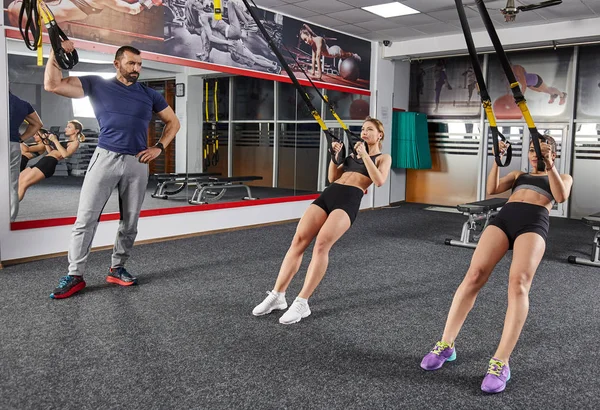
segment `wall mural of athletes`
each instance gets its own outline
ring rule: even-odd
[[[56,21],[68,37],[101,43],[117,45],[127,44],[144,50],[160,52],[164,48],[162,0],[50,0],[45,2],[54,15]],[[17,27],[22,0],[4,0],[5,14],[5,22],[12,26]]]
[[[169,17],[165,12],[165,27],[171,27],[167,30],[165,42],[168,46],[169,54],[176,56],[220,65],[279,74],[281,70],[276,58],[265,41],[245,7],[243,2],[239,0],[222,1],[223,19],[217,20],[214,16],[214,6],[212,0],[168,0],[164,7],[173,11],[173,23],[169,23]],[[275,37],[281,32],[281,16],[266,12],[265,25]]]
[[[457,57],[455,58],[415,61],[411,62],[409,105],[410,111],[424,112],[431,117],[469,117],[479,115],[481,106],[479,93],[476,84],[476,79],[469,57]]]
[[[283,32],[283,46],[282,53],[290,66],[299,78],[303,78],[299,64],[313,81],[319,81],[344,86],[367,89],[369,88],[371,43],[307,23],[286,17],[284,17]]]
[[[128,44],[145,51],[201,62],[274,74],[283,73],[280,64],[241,0],[222,0],[223,17],[221,21],[214,18],[213,0],[49,0],[47,3],[61,27],[70,38],[114,45]],[[312,79],[337,86],[369,89],[371,43],[261,9],[255,9],[265,27],[293,68],[300,74],[299,64],[309,73]],[[17,28],[22,0],[4,0],[6,22]],[[291,51],[293,58],[289,56],[283,45]]]
[[[600,66],[600,47],[596,46],[586,46],[580,48],[578,70],[578,88],[577,92],[578,96],[577,106],[577,119],[593,119],[598,120],[600,117],[600,73],[598,69]],[[598,131],[600,136],[600,123]]]
[[[573,68],[572,59],[572,50],[566,49],[521,52],[509,53],[508,55],[513,72],[520,86],[534,121],[546,120],[559,121],[568,119],[567,103],[574,90],[567,90],[567,79],[570,72]],[[514,101],[507,79],[495,55],[490,55],[487,83],[495,115],[500,120],[518,120],[522,118],[521,111]]]

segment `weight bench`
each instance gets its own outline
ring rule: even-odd
[[[445,245],[456,246],[471,248],[475,248],[480,237],[483,231],[488,225],[491,219],[496,216],[500,209],[507,201],[507,199],[501,198],[494,198],[460,205],[456,206],[459,211],[468,216],[468,220],[463,224],[461,236],[461,240],[445,239]]]
[[[206,180],[210,177],[222,175],[219,173],[159,173],[151,175],[159,181],[153,194],[150,195],[154,198],[168,199],[168,196],[177,194],[183,190],[187,186],[195,186],[199,183]]]
[[[246,189],[247,196],[242,198],[245,200],[254,200],[258,198],[252,197],[250,187],[243,183],[264,179],[260,176],[241,176],[239,177],[209,177],[207,181],[198,182],[195,190],[189,202],[191,204],[205,204],[217,201],[222,198],[228,189],[241,188]]]
[[[599,212],[592,215],[582,218],[582,221],[591,226],[594,231],[596,231],[593,239],[591,256],[589,260],[588,259],[572,256],[572,255],[568,257],[568,262],[574,264],[581,264],[591,266],[600,267],[600,212]]]

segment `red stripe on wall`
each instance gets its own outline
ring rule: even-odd
[[[206,211],[221,209],[227,209],[252,206],[313,200],[317,198],[320,194],[309,194],[309,195],[251,200],[219,203],[191,206],[165,208],[142,210],[140,214],[140,218]],[[75,217],[66,217],[62,218],[56,218],[26,221],[16,222],[11,222],[11,230],[18,230],[44,228],[58,226],[73,225],[76,219]],[[100,222],[119,220],[120,216],[119,213],[109,213],[101,215]]]
[[[290,78],[286,75],[281,75],[266,73],[259,71],[219,65],[177,57],[144,51],[143,54],[144,59],[176,65],[181,65],[231,74],[258,78],[267,80],[291,83]],[[84,50],[93,51],[109,54],[114,54],[119,47],[112,45],[97,43],[85,40],[72,39],[76,48]],[[338,85],[319,81],[312,81],[318,86],[326,89],[343,92],[351,93],[359,95],[370,96],[372,92],[364,89]],[[16,28],[8,27],[4,29],[7,37],[13,39],[22,40],[20,32]],[[299,82],[304,86],[311,87],[310,82],[304,79],[298,78]],[[48,37],[44,32],[43,39],[44,44],[51,44]]]

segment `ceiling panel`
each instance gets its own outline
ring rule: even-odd
[[[327,28],[335,28],[342,25],[346,25],[347,23],[343,21],[338,20],[328,16],[329,15],[321,15],[317,16],[310,17],[310,21],[317,24]]]
[[[596,14],[600,14],[600,0],[582,0],[583,3],[590,8],[590,10],[594,12]]]
[[[294,5],[288,4],[289,5],[280,6],[272,8],[271,9],[290,16],[295,17],[299,19],[303,19],[312,16],[318,15],[319,13],[298,7]]]
[[[336,0],[307,0],[305,1],[293,2],[296,6],[317,12],[320,14],[325,14],[347,10],[354,8],[354,6],[349,5]]]
[[[379,40],[387,39],[400,41],[408,37],[433,37],[443,34],[462,34],[454,0],[400,0],[398,1],[423,13],[386,19],[360,9],[360,7],[384,3],[394,0],[255,0],[259,6],[291,16],[307,22],[353,34],[366,39]],[[500,11],[506,4],[507,0],[486,0],[485,5],[497,29],[521,26],[534,26],[551,22],[600,17],[600,0],[566,0],[560,5],[528,12],[519,12],[514,22],[506,23]],[[463,0],[467,17],[472,30],[479,31],[485,29],[473,0]],[[543,0],[516,0],[516,6],[538,3]]]
[[[414,26],[426,24],[436,23],[440,23],[440,21],[426,14],[414,14],[410,15],[396,17],[386,19],[400,26]]]
[[[354,23],[365,22],[374,20],[378,18],[378,16],[372,13],[367,12],[361,9],[354,9],[338,12],[330,13],[329,16],[333,18],[338,19],[347,23]]]

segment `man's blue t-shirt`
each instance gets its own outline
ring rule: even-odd
[[[79,76],[85,96],[89,96],[91,103],[100,126],[100,132],[97,146],[117,153],[135,155],[147,148],[147,131],[153,112],[158,113],[169,106],[163,97],[156,91],[138,83],[126,86],[115,78],[106,80],[99,76]]]
[[[9,93],[9,114],[10,136],[10,142],[20,142],[20,136],[19,129],[21,125],[27,116],[35,111],[30,103],[21,99],[10,92]]]

